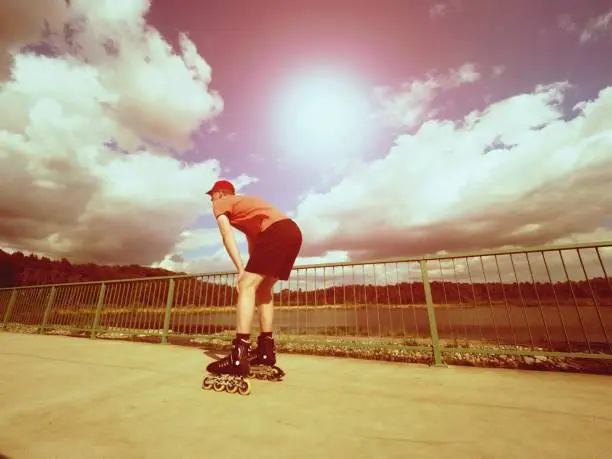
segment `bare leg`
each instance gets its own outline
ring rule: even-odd
[[[261,332],[272,332],[273,330],[274,309],[273,300],[273,295],[272,291],[274,286],[278,279],[267,276],[258,287],[256,298],[256,302],[259,309],[259,319]]]
[[[241,334],[250,334],[254,311],[257,288],[265,277],[257,274],[245,272],[238,286],[237,318],[236,333]]]
[[[250,361],[254,369],[253,376],[259,379],[274,380],[278,381],[283,379],[284,373],[282,370],[275,366],[276,362],[274,339],[272,338],[274,310],[273,297],[273,288],[278,279],[273,277],[266,276],[266,277],[259,287],[256,294],[256,303],[259,308],[259,318],[261,334],[257,339],[257,351]]]

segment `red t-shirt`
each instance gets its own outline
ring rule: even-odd
[[[226,214],[231,225],[245,234],[248,238],[252,240],[272,224],[289,218],[269,203],[258,197],[246,195],[229,195],[212,202],[213,212],[215,219],[221,215]]]

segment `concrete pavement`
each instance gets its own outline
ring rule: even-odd
[[[211,359],[195,348],[0,332],[0,453],[13,459],[182,458],[315,458],[434,458],[439,459],[518,458],[593,459],[609,457],[612,434],[612,378],[605,376],[455,367],[434,368],[418,365],[279,354],[279,364],[288,374],[283,383],[253,381],[251,396],[200,391],[205,366]]]

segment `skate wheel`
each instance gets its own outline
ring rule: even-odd
[[[284,373],[280,368],[274,367],[272,370],[272,378],[270,379],[281,380],[285,374]]]
[[[202,384],[202,390],[210,390],[213,386],[213,384],[208,377],[206,378],[205,378]]]
[[[232,393],[232,394],[237,392],[239,388],[238,385],[232,382],[227,385],[226,390],[228,393]]]
[[[251,389],[251,385],[249,380],[243,380],[238,386],[238,391],[240,395],[246,395],[250,394]]]
[[[217,392],[219,392],[223,391],[225,387],[224,384],[223,384],[219,382],[215,382],[213,385],[213,390]]]

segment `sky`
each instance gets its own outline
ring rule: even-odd
[[[193,273],[233,270],[205,193],[218,178],[231,179],[241,194],[260,195],[296,220],[302,229],[304,241],[298,264],[361,260],[546,244],[612,240],[612,201],[608,198],[612,167],[612,0],[415,1],[393,0],[257,0],[71,0],[0,0],[0,248],[79,263],[136,264]],[[234,231],[245,260],[245,237]]]

